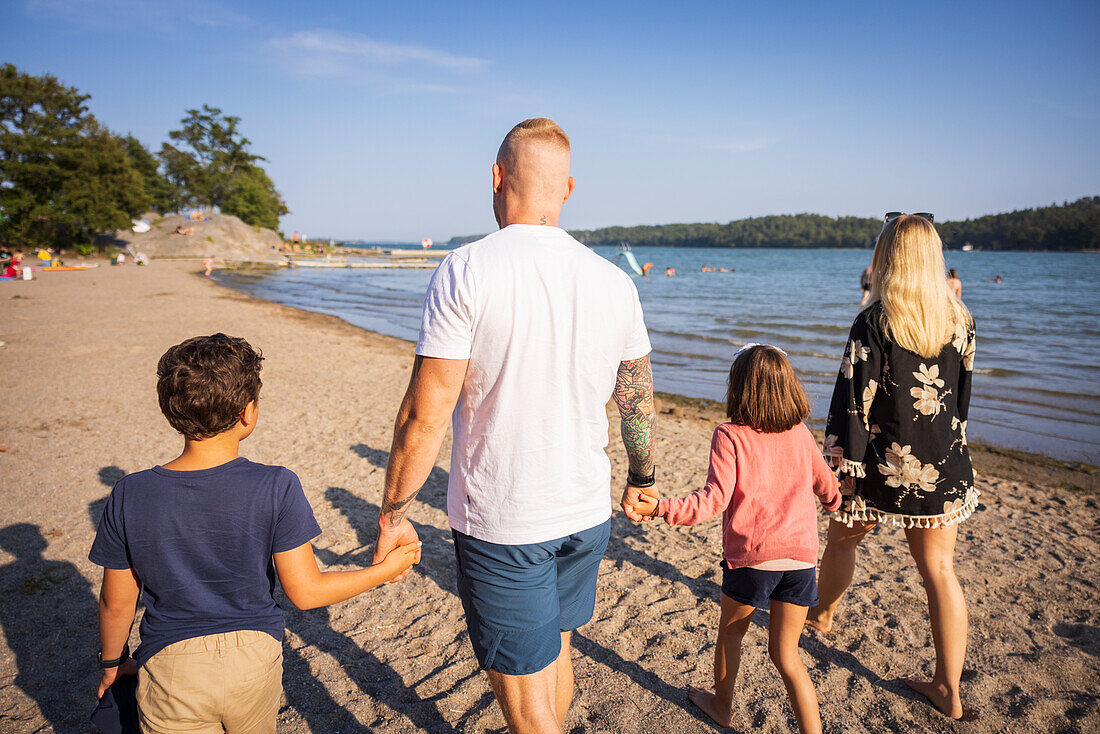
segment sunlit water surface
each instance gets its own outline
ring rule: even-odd
[[[850,324],[859,307],[858,275],[871,258],[868,250],[724,250],[693,248],[635,248],[637,260],[656,264],[650,277],[636,279],[652,341],[656,389],[696,397],[722,399],[731,358],[741,344],[752,341],[775,344],[788,352],[813,402],[814,419],[823,420]],[[976,318],[978,347],[968,435],[977,441],[1049,454],[1064,459],[1100,463],[1100,256],[1082,253],[1048,253],[948,252],[948,266],[957,268],[963,281],[964,300]],[[418,332],[421,303],[431,270],[300,269],[269,272],[222,272],[216,277],[225,284],[264,299],[337,316],[366,329],[414,341]],[[595,250],[625,268],[614,247]],[[734,273],[700,272],[703,265],[736,269]],[[676,278],[663,275],[667,266],[676,268]],[[999,274],[1002,284],[990,282]]]

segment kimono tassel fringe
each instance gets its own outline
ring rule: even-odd
[[[925,528],[930,529],[959,523],[970,517],[977,508],[980,492],[972,487],[964,504],[951,512],[934,516],[923,516],[903,515],[885,512],[872,508],[855,511],[837,510],[832,513],[832,518],[850,528],[856,521],[865,522],[875,521],[898,528]]]

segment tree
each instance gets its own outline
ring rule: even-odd
[[[288,212],[285,203],[264,170],[256,164],[266,159],[249,151],[250,141],[239,132],[240,118],[223,114],[220,109],[204,105],[202,110],[187,110],[187,116],[181,120],[182,129],[170,131],[169,136],[176,144],[163,143],[160,153],[167,177],[182,193],[181,202],[189,206],[207,207],[238,216],[248,224],[277,228],[279,217]]]
[[[246,223],[253,225],[277,230],[279,226],[279,218],[289,212],[285,203],[264,170],[254,165],[240,170],[235,174],[233,184],[229,189],[228,195],[221,207],[223,212],[236,216]]]
[[[149,200],[138,173],[132,168],[121,140],[99,125],[83,104],[90,97],[62,84],[53,76],[36,77],[21,73],[11,64],[0,65],[0,213],[0,236],[30,249],[89,243],[96,233],[128,227],[132,218],[148,207]]]
[[[181,192],[159,170],[159,161],[133,134],[129,134],[122,139],[130,164],[140,175],[145,190],[149,197],[151,210],[161,214],[177,210],[183,204],[180,200]]]

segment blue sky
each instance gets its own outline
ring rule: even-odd
[[[571,134],[577,190],[563,212],[563,227],[706,221],[795,212],[880,216],[884,210],[934,211],[940,219],[963,218],[1100,194],[1100,2],[821,3],[817,2],[558,2],[550,4],[447,2],[219,2],[212,0],[4,0],[0,5],[0,58],[34,74],[51,73],[91,95],[90,110],[113,130],[133,133],[155,150],[188,109],[208,103],[237,116],[292,210],[282,228],[320,237],[411,240],[493,230],[488,171],[500,140],[514,122],[533,116],[552,116]]]

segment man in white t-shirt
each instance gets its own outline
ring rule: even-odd
[[[474,650],[513,732],[559,732],[574,692],[569,633],[590,620],[594,609],[597,570],[609,540],[611,510],[606,403],[614,393],[631,466],[622,507],[634,521],[638,488],[653,485],[652,441],[654,421],[650,346],[635,285],[622,270],[582,245],[557,226],[561,207],[573,191],[568,137],[552,120],[541,118],[521,122],[504,139],[493,167],[494,212],[501,230],[449,254],[437,269],[428,288],[411,381],[397,419],[387,473],[375,559],[417,535],[404,514],[431,471],[453,413],[453,440],[447,510],[455,541],[458,585]]]

